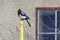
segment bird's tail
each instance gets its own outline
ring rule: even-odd
[[[28,24],[30,28],[31,26],[31,25],[28,20],[27,18],[26,20]]]

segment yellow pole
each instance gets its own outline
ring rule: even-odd
[[[19,22],[20,26],[19,24],[20,28],[20,40],[23,40],[23,30],[24,20],[20,20]]]

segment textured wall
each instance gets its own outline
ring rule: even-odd
[[[17,14],[18,4],[16,0],[0,0],[0,40],[19,40],[19,35],[18,22],[19,20]]]
[[[35,24],[36,26],[35,21],[35,10],[36,12],[35,8],[38,7],[59,7],[60,5],[60,1],[58,0],[0,0],[0,40],[19,40],[19,28],[18,24],[19,26],[18,22],[19,24],[19,19],[17,15],[17,11],[20,7],[31,19],[30,20],[32,27],[30,28],[27,24],[25,20],[24,23],[25,21],[24,27],[24,31],[25,29],[24,34],[24,40],[35,40]]]

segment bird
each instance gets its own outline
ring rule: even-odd
[[[26,20],[30,28],[31,26],[31,25],[29,21],[27,20],[30,19],[26,14],[27,13],[25,13],[20,9],[18,9],[18,15],[21,19],[22,20]]]

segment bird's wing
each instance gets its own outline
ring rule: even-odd
[[[31,19],[23,12],[21,13],[25,14],[23,15],[27,17],[25,18]]]

